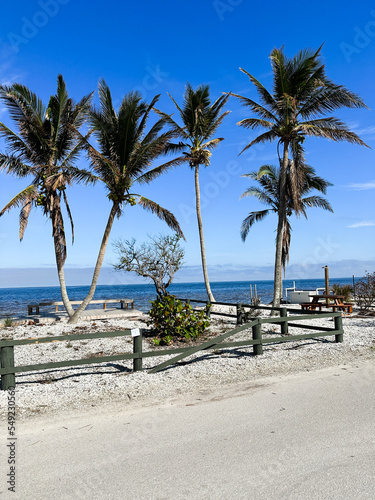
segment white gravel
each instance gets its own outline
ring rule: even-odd
[[[207,391],[219,385],[255,380],[259,378],[305,371],[311,371],[326,367],[349,364],[359,360],[375,358],[375,317],[361,318],[354,315],[343,318],[344,343],[334,343],[334,336],[316,339],[264,345],[264,355],[254,356],[252,346],[244,348],[230,348],[218,351],[202,351],[157,374],[151,374],[146,370],[166,360],[167,356],[144,358],[143,363],[145,371],[132,373],[132,360],[117,361],[108,363],[46,370],[41,372],[16,374],[16,405],[18,417],[28,417],[32,415],[58,412],[93,406],[109,405],[113,402],[131,404],[134,400],[146,403],[161,402],[179,395]],[[15,347],[15,362],[16,366],[90,357],[94,354],[105,355],[132,352],[132,340],[129,336],[114,338],[57,342]],[[143,321],[107,320],[106,321],[84,322],[72,326],[63,321],[52,325],[26,325],[0,329],[0,338],[10,337],[20,339],[93,332],[121,330],[132,328],[147,328]],[[211,331],[215,336],[236,325],[224,318],[211,321]],[[0,414],[5,417],[7,405],[7,391],[0,391]],[[329,319],[311,319],[307,323],[333,328],[333,321]],[[268,332],[278,333],[279,327],[265,324],[261,330],[265,337]],[[251,339],[251,329],[236,335],[233,340]],[[150,344],[150,339],[143,339],[143,351],[154,349]],[[312,331],[290,328],[290,334],[304,334]]]

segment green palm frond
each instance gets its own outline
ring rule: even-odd
[[[0,217],[6,212],[14,208],[18,208],[29,202],[31,200],[35,200],[39,194],[38,189],[35,185],[31,184],[20,192],[10,200],[0,212]]]
[[[168,226],[185,240],[185,237],[176,219],[172,213],[162,207],[158,204],[142,196],[139,200],[139,204],[145,209],[150,212],[157,215],[157,217],[166,222]]]
[[[241,154],[252,146],[256,144],[258,144],[266,142],[272,142],[276,137],[277,139],[277,134],[274,130],[270,130],[266,132],[257,137],[246,146],[242,150],[239,154]]]
[[[32,205],[36,204],[52,222],[56,252],[62,251],[60,262],[64,263],[66,256],[66,248],[64,227],[59,198],[63,196],[67,206],[69,219],[71,215],[65,191],[65,187],[76,181],[85,183],[94,182],[95,178],[90,172],[76,168],[75,164],[86,142],[76,131],[83,123],[90,107],[92,94],[85,96],[76,104],[68,95],[65,83],[62,76],[58,74],[56,94],[51,96],[46,107],[38,96],[23,85],[16,83],[9,87],[0,86],[0,99],[5,105],[19,132],[14,132],[8,127],[0,123],[0,133],[6,141],[8,155],[0,155],[0,169],[19,178],[32,174],[34,178],[32,184],[9,202],[2,212],[14,207],[22,206],[20,217],[20,236],[23,237]],[[38,195],[40,199],[36,202]]]
[[[241,227],[241,237],[242,241],[245,241],[248,235],[250,228],[257,222],[261,221],[269,214],[270,210],[265,210],[261,211],[256,211],[249,214],[243,221]]]
[[[186,157],[178,157],[148,171],[136,178],[136,182],[142,184],[144,183],[147,184],[151,182],[162,174],[170,169],[183,164],[186,163]]]
[[[275,126],[275,124],[274,123],[263,119],[255,118],[246,118],[248,119],[244,119],[237,123],[237,125],[250,129],[255,129],[260,127],[265,128],[271,128]]]
[[[12,155],[8,155],[0,153],[0,170],[5,170],[7,174],[12,174],[16,176],[21,178],[31,174],[35,174],[35,169],[24,163],[17,157]]]
[[[299,124],[297,131],[309,136],[326,138],[335,141],[347,141],[351,143],[369,147],[366,143],[359,138],[357,134],[349,130],[347,126],[340,120],[333,117],[327,117],[329,118],[324,118],[307,121]]]
[[[242,68],[240,68],[240,72],[241,71],[248,76],[250,80],[255,86],[261,98],[261,99],[265,106],[267,106],[272,109],[277,109],[274,97],[273,97],[265,87],[252,75]]]

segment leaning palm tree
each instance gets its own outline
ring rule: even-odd
[[[180,139],[180,143],[171,145],[169,151],[182,151],[191,168],[194,170],[195,176],[196,211],[200,242],[202,266],[205,285],[208,297],[211,302],[215,300],[212,293],[208,276],[201,209],[199,178],[199,165],[210,166],[211,151],[225,138],[212,138],[212,137],[229,111],[222,113],[223,108],[227,101],[229,96],[221,96],[211,105],[208,85],[200,85],[195,91],[188,82],[187,84],[184,96],[183,108],[181,108],[174,99],[170,96],[180,115],[182,122],[182,126],[178,125],[176,121],[170,116],[158,110],[156,110],[168,123]]]
[[[149,105],[142,100],[141,95],[137,92],[129,92],[122,100],[118,112],[114,111],[110,90],[103,79],[99,84],[99,91],[100,109],[92,109],[89,116],[89,122],[92,129],[92,133],[99,145],[99,151],[86,141],[86,147],[92,169],[99,181],[103,183],[107,192],[107,196],[111,203],[111,208],[99,251],[90,289],[88,294],[68,322],[75,323],[94,295],[114,219],[121,216],[125,208],[137,204],[155,214],[177,233],[183,237],[181,229],[173,214],[156,203],[134,191],[137,185],[141,186],[149,183],[168,169],[185,161],[183,157],[173,159],[155,168],[148,170],[152,162],[168,152],[168,146],[174,135],[173,131],[161,132],[166,122],[162,117],[146,132],[146,125],[151,111],[160,96],[156,96]]]
[[[14,208],[21,208],[19,220],[20,226],[19,236],[22,241],[32,207],[40,207],[45,215],[51,222],[57,268],[63,302],[69,314],[74,312],[67,295],[63,266],[67,256],[65,231],[61,204],[65,203],[72,230],[72,240],[74,240],[74,227],[65,188],[75,182],[89,183],[96,181],[90,172],[75,167],[75,162],[83,147],[83,141],[77,138],[74,129],[80,128],[90,107],[91,93],[76,104],[69,96],[63,78],[60,74],[57,79],[57,90],[56,95],[51,96],[46,107],[37,95],[21,84],[16,83],[11,86],[0,86],[0,98],[8,110],[18,129],[17,133],[8,128],[4,123],[0,123],[0,133],[5,139],[9,153],[0,155],[0,169],[19,178],[33,176],[30,184],[10,200],[0,213],[0,216]]]
[[[327,187],[333,185],[315,174],[315,170],[311,167],[306,165],[301,166],[300,169],[304,171],[304,180],[299,192],[299,210],[295,211],[292,195],[293,185],[290,173],[291,167],[291,162],[289,162],[287,173],[286,186],[286,223],[284,227],[282,253],[282,263],[284,274],[286,265],[289,260],[289,256],[291,237],[291,230],[290,217],[294,212],[298,217],[301,213],[307,219],[306,209],[309,207],[318,207],[333,212],[332,208],[328,201],[324,198],[316,195],[305,197],[312,190],[316,190],[326,195]],[[264,210],[253,211],[243,220],[241,228],[241,237],[244,242],[248,235],[250,228],[257,222],[261,221],[272,212],[278,214],[280,205],[280,169],[270,165],[265,165],[260,168],[258,172],[251,172],[241,176],[257,181],[261,187],[252,186],[241,195],[241,198],[251,196],[256,198],[262,203],[270,207]]]
[[[282,260],[283,238],[286,221],[287,203],[286,190],[289,159],[291,155],[294,160],[290,174],[292,182],[292,189],[291,193],[296,213],[302,208],[296,180],[300,161],[292,154],[299,150],[306,136],[321,137],[336,141],[348,141],[354,144],[367,145],[340,120],[331,116],[325,118],[325,114],[342,107],[355,108],[366,107],[361,98],[344,87],[334,83],[327,78],[324,65],[319,61],[321,46],[317,51],[303,50],[290,59],[285,56],[282,48],[273,50],[270,56],[273,73],[273,89],[270,93],[256,78],[240,67],[255,86],[260,98],[260,103],[243,96],[233,94],[257,116],[240,121],[239,125],[252,130],[262,128],[266,130],[247,145],[242,152],[258,143],[277,141],[281,148],[280,197],[276,246],[273,307],[279,306],[282,293]]]

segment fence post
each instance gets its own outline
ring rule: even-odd
[[[1,368],[14,368],[14,346],[6,346],[0,348],[0,358]],[[1,375],[1,380],[2,390],[7,390],[10,388],[15,387],[15,373],[8,373],[10,374]]]
[[[242,307],[241,304],[237,304],[236,307],[237,320],[236,324],[239,325],[241,325],[243,322],[243,317],[244,315],[242,311]]]
[[[134,358],[133,361],[133,370],[134,372],[143,370],[142,369],[142,365],[143,361],[142,354],[142,348],[143,330],[139,328],[139,333],[133,335],[133,354],[137,354],[141,357]]]
[[[261,322],[257,324],[252,326],[252,332],[253,340],[258,340],[262,341],[261,326]],[[263,347],[262,343],[258,344],[254,344],[253,347],[253,351],[254,355],[259,355],[263,354]]]
[[[211,305],[210,301],[207,301],[206,304],[206,314],[208,318],[209,320],[211,316],[212,303]]]
[[[339,315],[334,317],[335,330],[339,330],[342,332],[343,327],[342,322],[342,316],[341,314]],[[341,333],[336,335],[335,336],[335,342],[338,343],[344,342],[343,341],[343,333]]]
[[[281,335],[288,335],[288,324],[286,321],[282,321],[284,322],[281,322]],[[280,317],[282,318],[286,318],[288,315],[287,310],[288,309],[284,307],[280,309]]]

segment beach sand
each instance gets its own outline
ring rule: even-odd
[[[143,363],[144,371],[133,373],[131,360],[56,369],[30,373],[22,373],[16,376],[16,393],[17,419],[76,410],[110,407],[114,404],[131,405],[138,401],[147,404],[156,404],[174,397],[186,396],[201,391],[208,393],[218,387],[245,382],[255,382],[260,378],[315,371],[323,368],[355,363],[363,360],[375,358],[375,318],[344,317],[343,321],[344,331],[344,343],[334,343],[334,337],[264,345],[264,355],[252,356],[253,347],[200,352],[161,372],[154,374],[148,373],[147,369],[165,361],[168,357],[144,358]],[[90,357],[96,355],[107,355],[132,352],[132,340],[128,337],[113,338],[19,346],[15,348],[15,365],[25,365]],[[0,334],[19,339],[61,335],[71,333],[85,333],[147,327],[142,320],[105,320],[69,325],[64,321],[53,324],[17,326],[0,330]],[[210,329],[219,334],[236,324],[225,319],[214,319]],[[0,404],[2,417],[6,414],[7,391],[0,391]],[[313,323],[333,328],[332,319],[315,319]],[[249,339],[249,332],[241,332],[233,340]],[[143,351],[152,349],[149,339],[144,338]],[[263,330],[265,334],[267,329],[275,331],[278,327],[265,325]],[[290,333],[310,333],[291,328]]]

